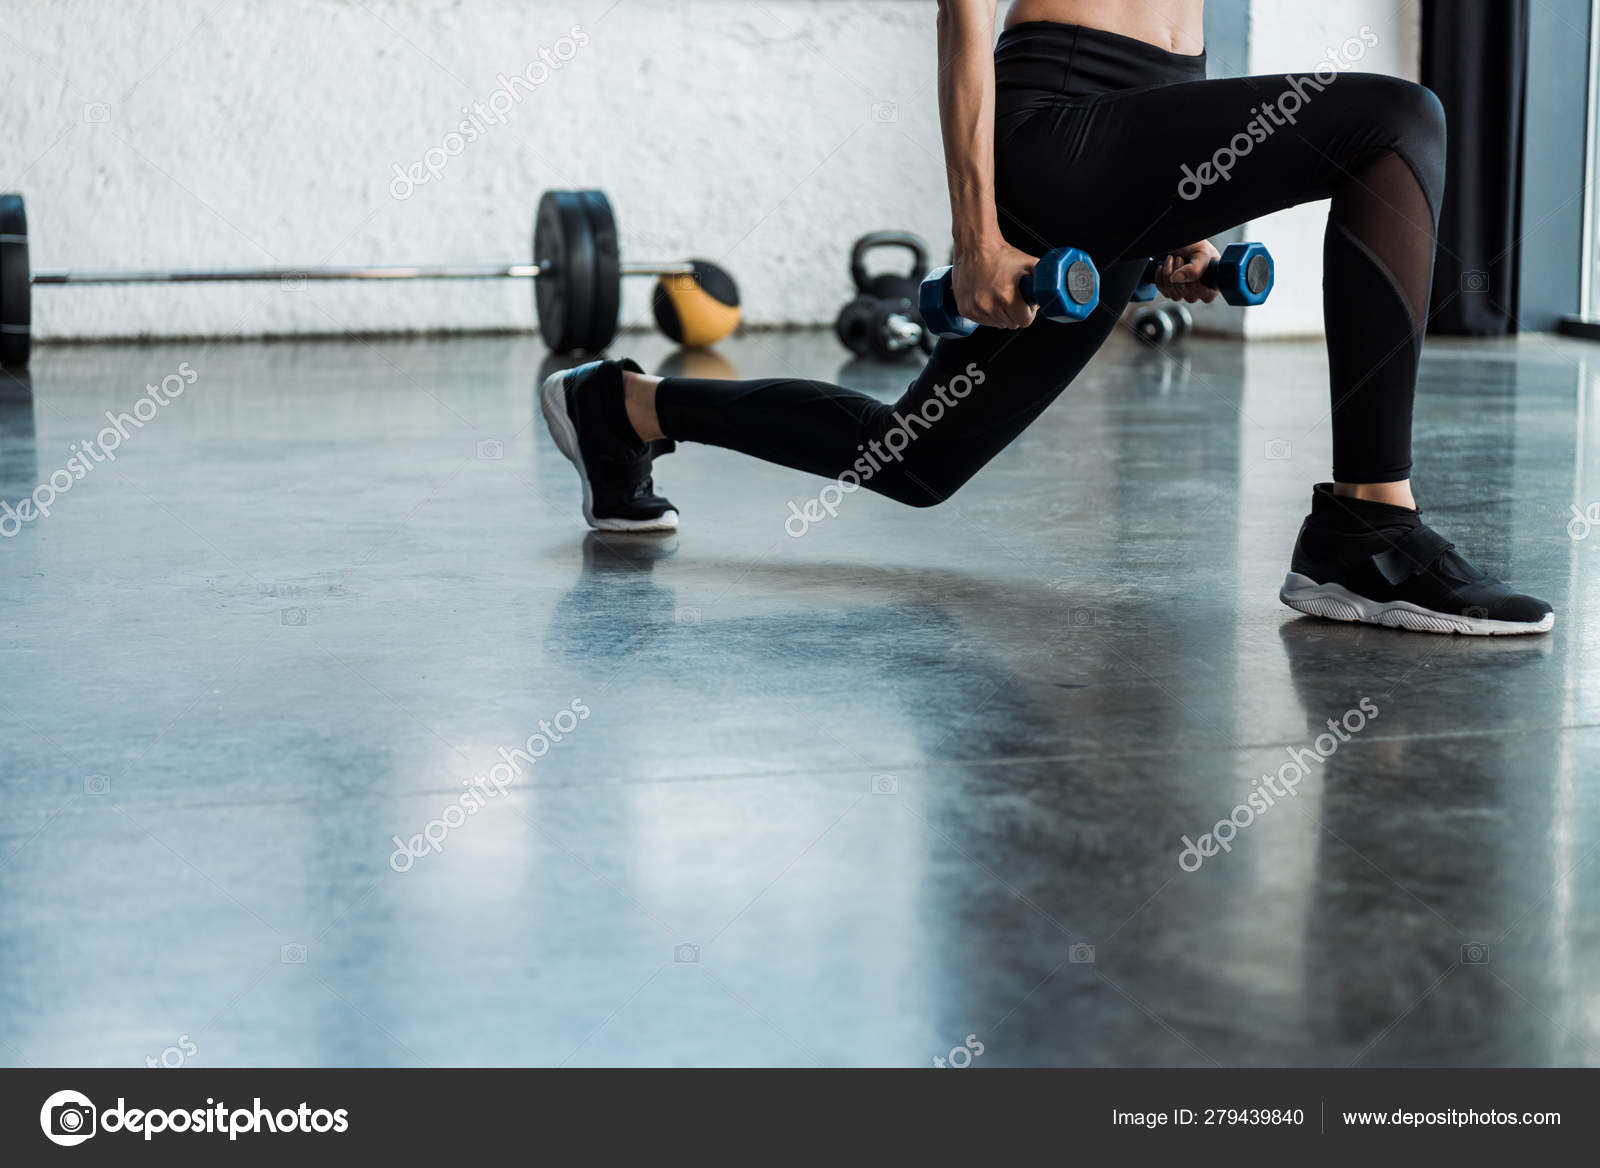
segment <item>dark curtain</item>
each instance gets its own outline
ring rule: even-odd
[[[1447,184],[1442,207],[1432,297],[1431,332],[1449,335],[1498,336],[1515,332],[1518,307],[1517,223],[1520,217],[1523,134],[1529,22],[1528,0],[1423,0],[1421,81],[1441,98],[1448,120]]]

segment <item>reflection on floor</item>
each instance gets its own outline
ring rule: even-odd
[[[47,349],[0,397],[0,497],[14,504],[41,482],[63,484],[44,516],[7,522],[0,552],[7,692],[0,716],[0,1063],[117,1065],[929,1064],[974,1038],[975,1065],[1595,1064],[1600,1056],[1600,672],[1583,646],[1600,613],[1586,582],[1600,541],[1600,455],[1591,354],[1579,341],[1430,346],[1418,412],[1418,489],[1431,522],[1487,566],[1558,606],[1552,636],[1478,641],[1315,623],[1279,606],[1275,592],[1312,484],[1329,464],[1324,357],[1319,345],[1200,342],[1163,354],[1118,339],[1043,419],[946,507],[916,512],[861,492],[796,537],[784,523],[823,483],[714,449],[685,447],[659,464],[657,482],[684,513],[673,538],[585,535],[575,477],[534,419],[542,355],[529,339]],[[893,397],[912,369],[843,363],[830,333],[746,335],[707,358],[630,336],[648,368],[833,377]],[[115,461],[68,460],[183,362],[196,381],[115,438]],[[1248,803],[1263,774],[1284,794]]]

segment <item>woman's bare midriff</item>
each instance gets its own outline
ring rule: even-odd
[[[1185,55],[1198,55],[1204,48],[1203,19],[1203,0],[1145,0],[1136,4],[1123,0],[1015,0],[1006,16],[1005,27],[1032,21],[1044,21],[1081,25],[1144,41],[1164,50]]]

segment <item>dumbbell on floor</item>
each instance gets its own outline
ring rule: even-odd
[[[1032,273],[1018,283],[1024,301],[1037,307],[1041,316],[1063,323],[1079,321],[1087,317],[1099,303],[1099,274],[1088,254],[1078,248],[1065,247],[1052,250],[1039,259]],[[968,337],[980,326],[960,314],[953,292],[953,268],[947,266],[931,272],[921,283],[918,307],[924,322],[934,335],[946,338]]]
[[[608,198],[598,190],[545,192],[535,213],[532,264],[399,266],[30,272],[25,207],[20,194],[0,194],[0,366],[25,366],[30,352],[31,288],[35,285],[275,281],[289,285],[300,281],[443,279],[532,279],[540,332],[552,351],[600,351],[611,343],[618,329],[622,277],[647,275],[660,277],[654,299],[655,318],[667,335],[682,344],[707,345],[728,336],[739,323],[739,293],[731,275],[710,261],[621,264],[616,221]]]
[[[845,347],[860,356],[892,361],[921,346],[927,348],[928,333],[918,318],[915,306],[908,300],[893,301],[859,297],[843,307],[835,323],[836,334]]]
[[[1175,302],[1139,310],[1133,317],[1132,326],[1140,337],[1154,345],[1163,345],[1183,338],[1192,331],[1193,318],[1186,306],[1181,303]]]

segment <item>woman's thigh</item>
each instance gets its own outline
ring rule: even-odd
[[[1443,179],[1443,114],[1434,95],[1414,83],[1374,74],[1339,74],[1324,82],[1313,74],[1220,79],[1109,93],[1093,99],[1069,99],[1016,120],[996,149],[996,184],[1002,227],[1015,245],[1036,253],[1061,244],[1082,247],[1102,266],[1183,246],[1284,207],[1328,197],[1363,163],[1385,149],[1402,154],[1435,207]]]

